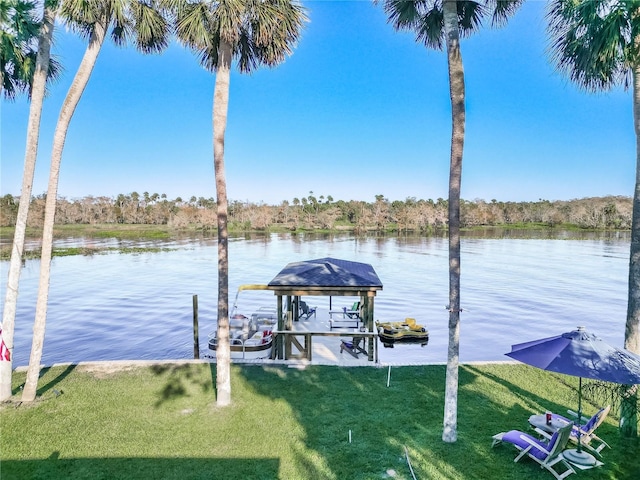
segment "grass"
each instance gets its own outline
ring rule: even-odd
[[[86,256],[99,255],[111,253],[128,254],[158,253],[175,250],[175,248],[161,247],[133,247],[121,246],[119,247],[65,247],[52,249],[52,257],[76,256],[81,255]],[[23,260],[33,259],[37,259],[41,257],[41,248],[34,250],[26,250],[23,255]],[[0,249],[0,260],[10,260],[11,252],[11,245]]]
[[[215,363],[165,363],[113,371],[87,366],[58,366],[43,370],[38,397],[33,404],[19,404],[19,394],[0,407],[2,460],[0,473],[1,479],[206,479],[411,479],[404,451],[406,446],[417,479],[528,479],[554,478],[528,459],[514,465],[515,449],[507,444],[491,449],[491,435],[510,429],[528,430],[527,416],[549,409],[560,412],[576,404],[576,379],[520,365],[461,366],[458,403],[458,441],[450,445],[441,441],[445,366],[393,367],[387,388],[387,369],[370,367],[349,368],[310,366],[303,370],[279,366],[232,366],[232,406],[220,410],[215,404]],[[639,441],[620,438],[615,420],[611,414],[597,432],[613,447],[604,451],[604,467],[577,473],[581,479],[640,479]],[[26,374],[14,373],[14,392],[18,392]],[[585,412],[596,410],[594,405],[585,405]]]
[[[138,224],[134,225],[128,224],[67,224],[63,225],[54,225],[54,236],[85,236],[97,238],[143,239],[169,239],[176,231],[165,225],[156,225]]]
[[[128,224],[58,224],[54,226],[54,237],[84,236],[97,238],[148,239],[165,239],[170,238],[179,231],[164,225]],[[0,227],[0,237],[9,240],[13,239],[15,227]],[[39,238],[42,234],[42,228],[28,227],[26,231],[27,238]]]

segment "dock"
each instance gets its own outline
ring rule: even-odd
[[[260,359],[233,359],[232,363],[253,364],[284,364],[292,366],[319,365],[354,366],[380,366],[378,360],[378,348],[379,344],[376,331],[370,332],[364,330],[363,323],[352,319],[343,323],[336,318],[343,315],[342,311],[329,313],[328,309],[316,308],[315,313],[307,318],[292,321],[290,330],[274,331],[274,343],[272,358]],[[276,358],[278,341],[283,341],[283,347],[284,358]]]

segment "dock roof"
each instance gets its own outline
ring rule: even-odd
[[[290,263],[271,280],[268,285],[270,289],[281,293],[315,295],[352,295],[381,290],[383,286],[373,267],[369,264],[327,257],[318,259]]]

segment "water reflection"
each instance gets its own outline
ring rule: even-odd
[[[630,241],[630,231],[601,231],[579,230],[566,230],[554,228],[536,229],[522,229],[495,227],[490,228],[483,228],[479,230],[463,230],[460,235],[465,238],[506,239],[535,239],[558,240],[598,240]]]
[[[629,245],[629,233],[540,232],[541,237],[532,239],[532,231],[498,229],[480,236],[465,232],[462,240],[461,319],[461,361],[505,360],[511,344],[568,331],[581,324],[613,344],[622,347],[626,314]],[[167,241],[102,240],[67,238],[56,241],[56,246],[150,246],[168,248],[157,253],[119,254],[115,253],[53,258],[50,300],[43,363],[108,359],[171,359],[192,357],[192,295],[199,295],[201,346],[206,349],[206,334],[214,327],[217,302],[217,243],[214,237],[202,235]],[[448,330],[448,244],[446,236],[375,235],[356,237],[346,234],[285,234],[249,234],[229,239],[231,303],[240,283],[268,283],[288,262],[326,257],[342,258],[372,264],[385,287],[376,297],[375,319],[394,322],[412,316],[431,330],[428,347],[410,346],[379,350],[382,362],[446,362]],[[28,361],[38,279],[39,261],[27,261],[22,273],[15,338],[15,365],[25,365]],[[246,298],[244,306],[250,310],[264,305],[264,298]],[[319,308],[328,308],[329,299],[317,298]],[[9,262],[1,262],[0,266],[5,273]],[[5,280],[0,289],[4,299]]]

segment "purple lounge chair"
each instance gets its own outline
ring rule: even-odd
[[[573,468],[564,458],[562,453],[568,442],[574,424],[570,422],[565,426],[559,429],[552,435],[550,439],[538,439],[526,433],[516,430],[499,433],[493,436],[493,440],[492,447],[504,442],[512,443],[520,452],[513,461],[517,462],[525,455],[537,462],[541,467],[546,469],[552,473],[556,479],[560,480],[576,472]],[[558,471],[553,468],[558,464],[564,467],[564,471]]]
[[[587,420],[583,425],[575,424],[569,439],[576,444],[580,442],[581,446],[601,457],[600,452],[606,447],[610,447],[607,443],[595,434],[595,431],[604,420],[610,411],[611,406],[606,406],[597,412],[592,417],[588,419],[584,417],[578,420],[578,414],[570,410],[567,411],[571,416],[576,417],[576,420],[571,420],[558,414],[552,414],[552,419],[567,423],[574,421],[579,422]],[[580,441],[578,439],[578,430],[580,430]]]

